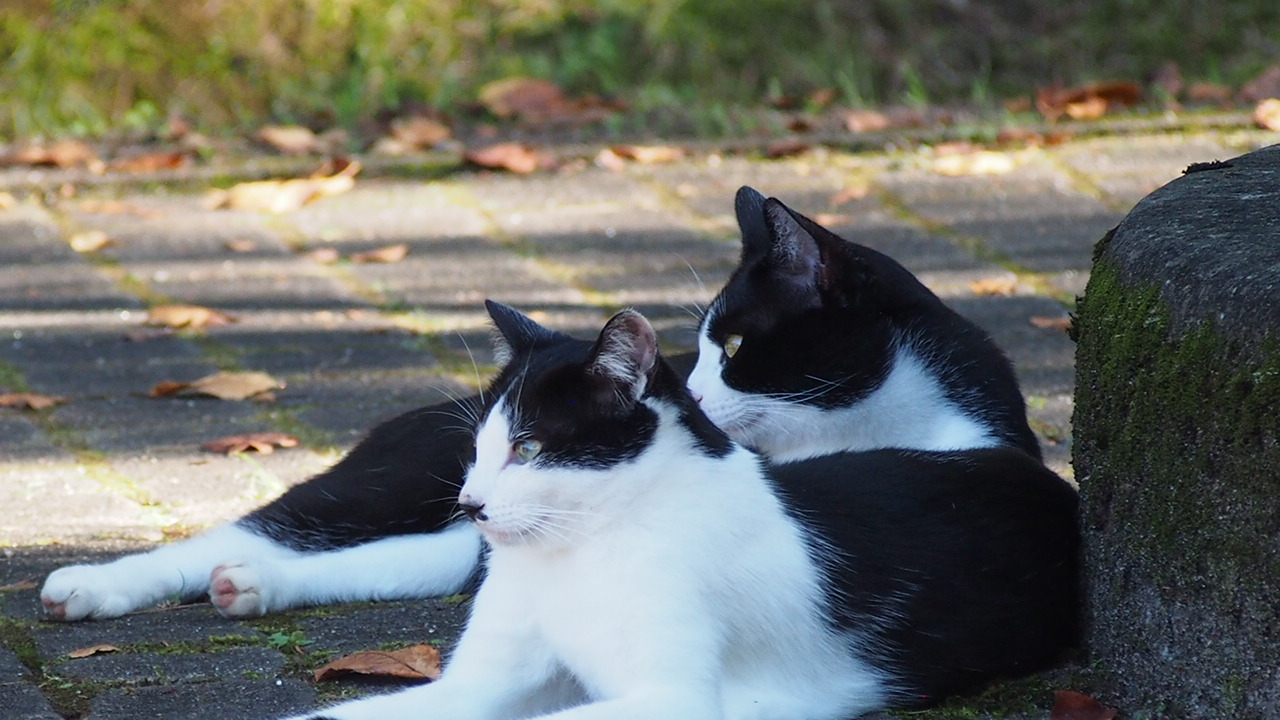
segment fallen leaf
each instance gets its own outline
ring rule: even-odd
[[[933,170],[938,174],[950,177],[1005,174],[1011,172],[1015,166],[1014,160],[1008,154],[994,151],[980,151],[964,154],[947,155],[933,159]]]
[[[832,88],[821,88],[811,92],[807,98],[807,103],[815,110],[820,110],[825,108],[831,104],[836,98],[837,94],[836,90]]]
[[[78,253],[88,253],[97,251],[105,247],[117,244],[103,231],[97,229],[73,234],[68,241],[71,248]]]
[[[560,88],[555,83],[543,79],[524,77],[513,77],[487,83],[479,89],[478,100],[494,116],[505,119],[516,116],[535,121],[560,118],[572,114],[573,106]]]
[[[374,263],[398,263],[406,257],[410,249],[408,244],[401,243],[382,247],[374,250],[351,254],[349,258],[351,262],[359,264]]]
[[[1035,327],[1045,329],[1059,329],[1066,330],[1071,328],[1073,322],[1071,316],[1034,316],[1030,318],[1030,323]]]
[[[613,153],[622,158],[634,161],[640,164],[656,164],[674,162],[684,159],[685,155],[684,149],[677,146],[666,146],[616,145],[609,148]]]
[[[1280,65],[1271,65],[1258,76],[1241,87],[1236,97],[1243,102],[1252,103],[1271,98],[1280,97]]]
[[[318,199],[343,193],[354,187],[354,176],[360,172],[360,164],[354,160],[329,175],[322,175],[320,171],[307,178],[245,182],[235,185],[228,189],[212,191],[202,204],[207,209],[259,210],[278,214],[295,210]]]
[[[808,142],[800,139],[788,138],[771,143],[764,150],[764,156],[769,159],[780,159],[799,155],[811,149],[812,145]]]
[[[501,169],[520,174],[530,174],[544,167],[543,158],[532,148],[521,143],[505,142],[465,152],[463,157],[466,162],[489,169]]]
[[[805,133],[813,131],[817,124],[813,118],[803,115],[794,115],[787,120],[785,126],[789,131],[797,133]]]
[[[47,145],[35,144],[20,149],[4,158],[4,163],[13,165],[48,166],[65,169],[74,167],[83,166],[94,172],[101,172],[105,166],[93,150],[83,142],[72,139],[63,139]]]
[[[890,127],[889,118],[883,113],[870,110],[850,110],[844,114],[844,123],[847,130],[852,133],[863,133],[883,131]]]
[[[1270,98],[1260,102],[1255,109],[1254,115],[1254,119],[1258,126],[1264,129],[1275,131],[1280,131],[1280,99],[1276,98]]]
[[[1064,114],[1074,119],[1094,119],[1104,114],[1113,107],[1126,107],[1135,105],[1142,100],[1142,91],[1137,84],[1129,82],[1102,82],[1072,88],[1050,87],[1037,90],[1036,99],[1037,110],[1050,122],[1055,122]]]
[[[237,321],[236,318],[223,312],[205,307],[192,305],[161,305],[149,308],[146,324],[153,326],[165,326],[175,328],[191,328],[196,329],[225,326]]]
[[[409,148],[416,149],[430,148],[452,137],[452,131],[448,126],[436,120],[422,116],[413,116],[393,121],[390,128],[391,137]]]
[[[1051,712],[1051,720],[1113,720],[1118,713],[1115,709],[1103,705],[1095,699],[1082,693],[1066,690],[1056,690],[1055,695],[1055,705]]]
[[[1230,88],[1221,84],[1205,82],[1198,82],[1190,85],[1186,91],[1186,98],[1188,102],[1199,104],[1210,104],[1219,105],[1229,103],[1233,94]]]
[[[197,380],[189,384],[188,389],[198,393],[226,400],[245,400],[284,387],[284,384],[265,373],[252,371],[245,372],[220,372]]]
[[[277,125],[261,127],[254,135],[255,139],[270,146],[281,153],[288,154],[306,154],[319,152],[321,145],[320,138],[310,129],[300,125]]]
[[[255,451],[261,454],[271,454],[276,447],[287,448],[296,447],[300,443],[297,438],[283,433],[275,432],[259,432],[221,437],[204,443],[202,447],[207,451],[224,454],[231,454],[251,451]]]
[[[626,169],[627,160],[610,148],[604,148],[594,157],[594,163],[598,166],[614,172],[620,172]]]
[[[108,169],[121,172],[132,173],[148,173],[185,167],[190,160],[190,156],[184,152],[153,152],[114,160],[108,165]]]
[[[33,410],[42,410],[69,402],[69,398],[44,395],[35,393],[23,392],[21,393],[12,393],[0,394],[0,407],[21,408]]]
[[[231,252],[240,253],[248,253],[257,250],[257,242],[253,240],[245,238],[235,238],[225,242],[224,247]]]
[[[969,283],[970,290],[976,295],[991,295],[1010,296],[1015,293],[1017,282],[1016,277],[1010,276],[986,278],[973,281]]]
[[[119,652],[119,648],[113,645],[107,644],[98,644],[91,646],[85,647],[70,651],[67,657],[75,659],[84,658],[99,654]]]
[[[315,262],[323,264],[331,264],[336,262],[342,257],[337,249],[326,247],[315,249],[306,253],[305,257]]]
[[[437,649],[429,645],[416,645],[393,651],[370,651],[354,653],[326,664],[315,671],[314,680],[318,682],[329,680],[348,674],[356,674],[426,681],[439,679],[441,672],[441,656]]]
[[[4,585],[0,585],[0,592],[31,590],[37,589],[41,586],[33,579],[29,578]]]

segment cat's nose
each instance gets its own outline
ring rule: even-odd
[[[700,393],[695,391],[691,391],[691,394],[696,403],[701,404],[703,400],[703,395]]]
[[[459,501],[459,507],[467,517],[474,521],[484,521],[488,520],[488,516],[483,511],[484,507],[484,503],[477,503],[473,501]]]

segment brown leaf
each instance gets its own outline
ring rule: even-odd
[[[390,129],[391,137],[409,148],[416,149],[430,148],[452,137],[452,132],[450,128],[437,120],[421,116],[413,116],[393,121]]]
[[[627,160],[610,148],[604,148],[594,157],[594,163],[598,166],[614,172],[621,172],[626,168]]]
[[[1015,293],[1017,282],[1016,277],[1009,275],[1009,276],[985,278],[973,281],[969,283],[970,290],[977,295],[993,295],[1010,296]]]
[[[533,173],[544,166],[543,159],[532,147],[519,143],[507,142],[467,151],[463,156],[465,161],[484,168],[505,170],[519,174]]]
[[[0,394],[0,407],[21,408],[33,410],[42,410],[69,402],[69,398],[26,392],[12,393]]]
[[[846,129],[852,133],[863,133],[883,131],[890,127],[890,120],[885,114],[870,110],[851,110],[845,113],[844,120]]]
[[[100,250],[108,246],[117,244],[103,231],[97,229],[73,234],[68,241],[71,248],[78,253],[88,253]]]
[[[481,104],[496,117],[507,118],[518,116],[527,120],[537,121],[564,118],[575,113],[575,107],[555,83],[543,79],[524,77],[513,77],[487,83],[479,89],[478,98]]]
[[[297,438],[283,433],[273,432],[259,432],[253,433],[227,436],[211,440],[203,444],[203,449],[207,451],[224,454],[231,454],[245,452],[252,450],[262,454],[271,454],[276,447],[287,448],[296,447],[300,443]]]
[[[329,247],[325,247],[312,250],[306,253],[304,256],[314,262],[325,264],[331,264],[337,262],[341,257],[337,249]]]
[[[190,156],[184,152],[155,152],[114,160],[108,165],[108,169],[121,172],[132,173],[148,173],[185,167],[190,160]]]
[[[189,384],[188,389],[197,393],[211,396],[225,400],[245,400],[276,389],[283,388],[284,384],[267,374],[260,372],[250,371],[246,372],[221,372],[201,378]]]
[[[1190,85],[1186,92],[1186,98],[1188,102],[1198,104],[1208,104],[1219,105],[1229,103],[1233,94],[1230,88],[1221,84],[1205,82],[1198,82]]]
[[[1258,126],[1264,129],[1275,131],[1280,131],[1280,99],[1274,98],[1270,98],[1260,102],[1255,109],[1254,115],[1254,119]]]
[[[156,384],[149,392],[149,396],[154,398],[175,396],[180,392],[190,387],[190,383],[166,380]]]
[[[321,198],[343,193],[354,187],[354,178],[360,171],[360,163],[353,161],[329,175],[314,174],[307,178],[246,182],[235,185],[228,189],[212,191],[206,198],[203,204],[206,209],[258,210],[277,214],[292,211]]]
[[[1129,82],[1102,82],[1071,88],[1051,87],[1037,90],[1036,107],[1047,120],[1054,122],[1064,114],[1074,119],[1094,119],[1104,114],[1113,107],[1126,107],[1135,105],[1142,100],[1142,90],[1137,84]]]
[[[764,156],[769,159],[780,159],[799,155],[811,149],[812,145],[808,142],[800,139],[789,138],[777,141],[770,144],[764,149]]]
[[[41,586],[34,579],[28,578],[4,585],[0,585],[0,592],[32,590],[37,589]]]
[[[160,305],[149,309],[146,324],[153,326],[165,326],[175,328],[191,328],[196,329],[225,326],[237,321],[236,318],[220,311],[200,306],[188,305]]]
[[[1103,705],[1095,699],[1082,693],[1066,690],[1056,690],[1055,695],[1055,705],[1051,712],[1051,720],[1113,720],[1118,713],[1115,709]]]
[[[99,654],[119,652],[119,648],[113,645],[107,644],[98,644],[91,646],[85,647],[70,651],[67,657],[75,659],[84,658]]]
[[[410,249],[408,244],[401,243],[382,247],[374,250],[351,254],[349,258],[351,262],[359,264],[370,263],[398,263],[406,257]]]
[[[257,249],[257,242],[251,239],[243,238],[235,238],[225,242],[224,247],[231,252],[240,253],[250,253]]]
[[[322,144],[320,138],[307,127],[295,125],[263,126],[255,135],[254,139],[264,143],[284,154],[301,154],[316,153],[320,151]]]
[[[441,656],[437,649],[429,645],[416,645],[393,651],[370,651],[354,653],[326,664],[315,671],[314,680],[318,682],[329,680],[348,674],[356,674],[426,681],[439,679],[441,672]]]
[[[656,164],[674,162],[684,159],[685,155],[684,149],[677,146],[616,145],[609,148],[613,153],[622,158],[634,161],[640,164]]]
[[[1032,316],[1030,319],[1030,324],[1037,328],[1048,329],[1056,329],[1067,330],[1071,328],[1073,322],[1071,316]]]
[[[4,164],[69,168],[83,166],[95,172],[101,172],[103,164],[94,151],[81,141],[70,139],[63,139],[48,145],[32,145],[22,148],[4,158]]]

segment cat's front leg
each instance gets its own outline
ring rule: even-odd
[[[230,523],[189,539],[160,547],[148,552],[126,556],[104,564],[67,566],[50,573],[40,593],[47,617],[67,621],[114,618],[136,610],[147,608],[166,600],[184,601],[197,599],[209,593],[211,572],[218,564],[236,557],[282,558],[298,554],[236,523]]]

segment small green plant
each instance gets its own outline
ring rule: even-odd
[[[296,630],[288,633],[282,632],[276,632],[268,636],[267,643],[269,647],[291,653],[299,653],[304,652],[304,648],[315,643],[313,639],[307,638],[303,631]]]

